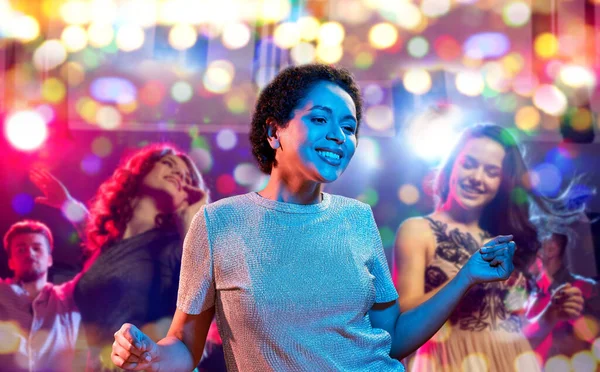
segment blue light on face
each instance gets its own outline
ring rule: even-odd
[[[495,32],[483,33],[475,34],[469,37],[464,44],[463,47],[465,54],[471,58],[495,58],[505,55],[510,48],[510,41],[504,34]]]

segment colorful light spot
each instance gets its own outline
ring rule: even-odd
[[[20,111],[9,116],[6,121],[5,128],[5,135],[11,145],[17,149],[25,151],[32,151],[37,149],[46,141],[48,134],[47,125],[42,116],[37,111]]]

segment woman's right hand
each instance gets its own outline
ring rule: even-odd
[[[126,323],[114,334],[115,341],[112,346],[111,360],[116,366],[127,370],[156,372],[160,370],[159,363],[159,349],[158,345],[134,325]]]
[[[45,195],[42,197],[36,197],[35,202],[59,209],[63,208],[67,202],[78,202],[72,198],[68,190],[61,181],[60,181],[49,172],[42,169],[32,169],[29,173],[29,178],[40,190]]]

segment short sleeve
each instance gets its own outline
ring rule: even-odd
[[[371,209],[368,207],[368,233],[372,242],[373,256],[372,264],[370,269],[371,273],[374,277],[374,283],[376,294],[375,303],[384,303],[394,301],[398,298],[398,295],[392,280],[390,271],[384,251],[382,241]]]
[[[188,314],[198,314],[214,306],[216,293],[214,280],[213,257],[209,240],[206,218],[206,211],[204,207],[194,217],[184,241],[177,304],[177,308]]]

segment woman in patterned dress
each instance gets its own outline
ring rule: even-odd
[[[550,206],[554,201],[533,194],[530,189],[527,170],[521,153],[513,137],[504,128],[494,125],[477,125],[466,130],[439,172],[435,185],[437,208],[431,215],[405,221],[398,230],[395,246],[397,270],[396,284],[401,310],[406,311],[419,305],[441,290],[490,236],[502,233],[511,233],[517,246],[514,258],[515,270],[507,281],[473,285],[464,296],[444,327],[415,354],[408,365],[415,371],[540,371],[538,359],[532,351],[531,345],[541,340],[558,320],[578,316],[582,309],[583,300],[577,287],[564,286],[555,291],[552,303],[535,319],[527,320],[526,312],[535,297],[531,295],[534,288],[526,270],[534,259],[539,246],[538,235],[529,218],[530,203],[535,203],[543,213],[551,214]]]

